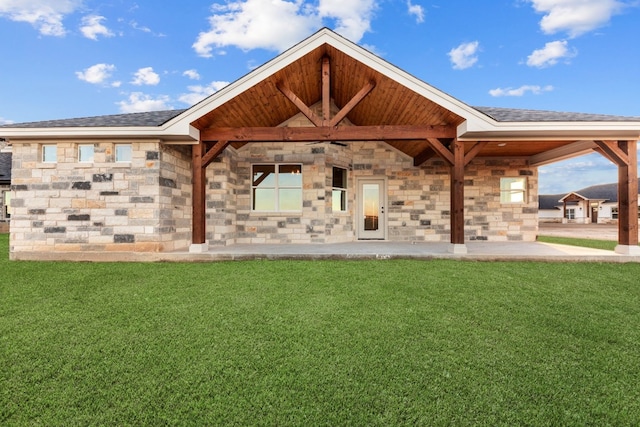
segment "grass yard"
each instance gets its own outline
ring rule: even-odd
[[[575,238],[555,236],[548,236],[538,235],[537,241],[541,242],[585,247],[596,249],[608,250],[613,251],[618,244],[616,240],[605,240],[593,239]]]
[[[0,236],[0,425],[278,425],[341,426],[443,425],[532,426],[639,425],[640,419],[640,265],[511,262],[407,261],[255,261],[199,264],[107,264],[7,261],[7,236]]]

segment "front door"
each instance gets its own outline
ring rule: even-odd
[[[357,211],[358,219],[358,240],[375,239],[382,240],[386,238],[386,187],[384,179],[362,179],[358,181],[358,207]]]
[[[591,222],[597,224],[598,222],[598,206],[596,205],[591,205]]]

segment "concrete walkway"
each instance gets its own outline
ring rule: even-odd
[[[159,261],[216,261],[262,259],[310,260],[329,259],[345,259],[349,260],[366,259],[443,259],[489,261],[511,261],[518,260],[556,262],[640,262],[640,256],[624,256],[611,251],[536,242],[466,242],[467,254],[454,254],[449,252],[450,245],[446,243],[403,243],[380,241],[360,241],[348,243],[295,245],[287,244],[235,245],[224,247],[210,247],[208,251],[203,253],[182,253],[156,254]]]

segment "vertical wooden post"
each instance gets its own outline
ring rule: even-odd
[[[205,144],[201,141],[196,145],[192,145],[192,245],[203,245],[206,241],[206,210],[205,201],[206,169],[203,164],[203,157],[205,149]]]
[[[618,242],[620,246],[638,249],[638,180],[637,157],[637,141],[618,141],[618,146],[628,156],[628,164],[618,164],[618,205],[619,209],[618,226]],[[623,248],[616,248],[616,252],[628,252]],[[637,252],[633,249],[631,252]]]
[[[451,238],[451,243],[454,249],[454,253],[466,252],[464,248],[464,163],[464,144],[456,138],[452,143],[454,163],[451,167],[450,184],[451,189],[450,204]],[[457,245],[463,245],[459,248]]]
[[[329,57],[325,56],[322,60],[322,104],[323,126],[327,125],[331,118],[330,104],[330,61]]]

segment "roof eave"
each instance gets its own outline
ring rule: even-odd
[[[68,127],[30,128],[2,128],[0,131],[2,137],[11,141],[40,140],[47,141],[65,139],[155,139],[167,141],[197,142],[199,138],[199,131],[191,126],[183,127],[181,132],[175,132],[176,129],[168,130],[166,126],[154,127]]]
[[[479,123],[467,121],[458,127],[458,139],[465,141],[499,141],[536,140],[640,140],[640,122],[506,122],[496,122],[488,126],[486,122]]]

